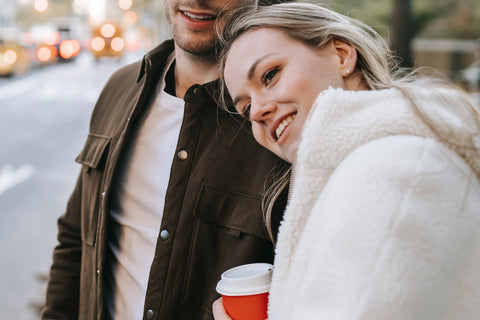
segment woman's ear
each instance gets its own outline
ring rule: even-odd
[[[344,77],[351,75],[355,70],[357,59],[357,50],[352,46],[340,40],[334,40],[333,42],[337,55],[339,58],[341,75]]]

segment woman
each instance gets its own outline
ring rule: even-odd
[[[364,24],[313,4],[290,3],[272,6],[237,15],[224,34],[225,48],[222,58],[223,80],[237,111],[250,120],[256,141],[293,165],[289,203],[279,230],[268,313],[270,319],[480,319],[480,190],[479,119],[477,110],[463,93],[442,82],[392,71],[392,59],[383,40]],[[215,319],[229,319],[219,298],[213,305]]]

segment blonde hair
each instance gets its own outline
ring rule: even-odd
[[[474,137],[480,130],[480,122],[477,109],[470,102],[466,93],[459,91],[460,101],[450,102],[452,106],[464,125],[460,131],[456,128],[450,127],[444,119],[433,114],[431,110],[425,110],[415,103],[415,92],[417,87],[442,87],[450,89],[454,89],[453,85],[446,80],[422,74],[424,70],[419,69],[412,71],[399,68],[397,61],[383,38],[369,26],[357,20],[335,12],[319,5],[307,3],[284,3],[265,7],[245,8],[231,14],[230,20],[219,37],[221,42],[222,51],[219,58],[221,75],[221,97],[227,97],[222,103],[226,109],[230,104],[228,95],[223,76],[226,60],[229,51],[234,41],[243,34],[249,31],[261,28],[270,28],[282,31],[288,36],[301,42],[313,48],[320,48],[335,40],[340,40],[354,47],[357,51],[357,62],[354,72],[360,73],[363,81],[370,90],[377,90],[391,88],[398,88],[411,103],[413,111],[420,116],[423,120],[438,137],[452,146],[460,154],[479,151],[475,144]],[[289,169],[281,177],[267,192],[265,198],[265,219],[271,236],[270,218],[274,202],[288,184],[289,174]],[[477,176],[480,168],[476,168]]]

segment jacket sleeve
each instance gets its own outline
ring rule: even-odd
[[[68,202],[66,211],[58,220],[58,244],[55,248],[53,254],[53,262],[51,266],[47,288],[46,297],[46,303],[42,312],[42,319],[77,319],[78,317],[81,258],[82,253],[80,201],[82,179],[80,174],[74,190]]]
[[[480,219],[480,189],[478,179],[470,168],[457,154],[438,142],[417,137],[397,136],[373,141],[359,148],[348,156],[334,172],[314,207],[296,253],[297,270],[291,271],[300,273],[298,286],[292,289],[293,310],[291,316],[296,319],[390,319],[480,319]]]

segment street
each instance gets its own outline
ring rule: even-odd
[[[43,302],[48,271],[51,261],[52,251],[56,243],[57,219],[64,211],[69,195],[73,188],[80,165],[73,161],[80,151],[88,132],[89,117],[99,93],[111,73],[122,65],[140,58],[141,54],[126,56],[120,63],[116,60],[105,60],[96,64],[88,53],[83,53],[75,62],[62,63],[35,70],[26,76],[10,79],[0,78],[0,241],[1,262],[0,267],[0,319],[39,319],[38,311]]]

